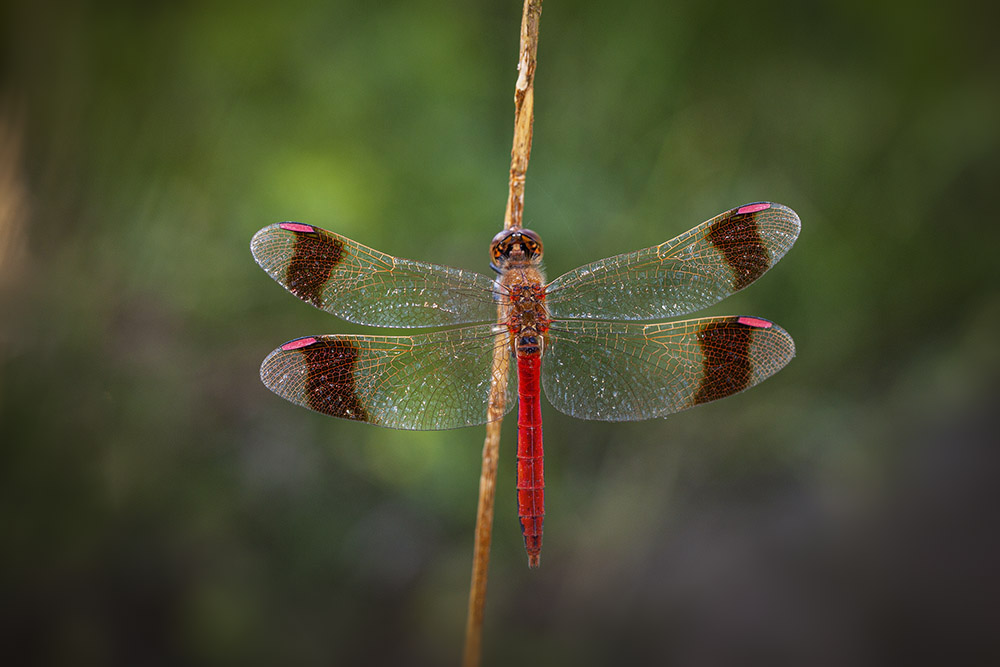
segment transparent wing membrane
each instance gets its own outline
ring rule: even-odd
[[[800,228],[799,218],[792,210],[779,204],[762,202],[730,210],[665,243],[645,249],[600,260],[573,270],[552,281],[547,288],[547,303],[553,318],[627,320],[651,320],[684,315],[707,307],[750,284],[777,262],[794,243]]]
[[[553,321],[543,362],[542,383],[548,400],[559,410],[574,417],[607,421],[632,421],[660,417],[706,402],[732,395],[757,384],[784,367],[794,355],[794,344],[790,336],[778,326],[758,318],[714,317],[659,324],[641,324],[577,321]]]
[[[393,257],[326,230],[298,223],[279,223],[260,230],[252,239],[251,250],[258,264],[275,280],[302,300],[351,322],[373,326],[410,328],[496,321],[496,305],[493,295],[493,281],[478,273]]]
[[[410,336],[391,337],[358,335],[330,335],[309,337],[288,342],[272,352],[261,365],[261,379],[268,388],[289,401],[327,415],[405,430],[438,430],[486,424],[491,380],[503,370],[493,368],[495,346],[509,346],[506,330],[496,333],[490,324]],[[516,397],[515,365],[510,362],[505,406],[508,411],[514,404]]]

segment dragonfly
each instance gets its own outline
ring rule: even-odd
[[[721,316],[666,322],[648,322],[685,315],[709,306],[750,285],[786,254],[798,236],[801,220],[791,208],[772,202],[756,202],[729,210],[662,244],[586,264],[547,283],[542,267],[543,245],[538,233],[523,228],[501,231],[491,242],[490,257],[495,279],[476,272],[390,256],[328,230],[297,222],[281,222],[261,229],[252,239],[251,251],[259,266],[297,298],[355,324],[393,328],[438,328],[409,335],[310,335],[283,343],[264,359],[259,373],[264,384],[283,399],[326,415],[395,429],[438,430],[486,424],[518,405],[516,489],[518,512],[530,568],[539,566],[544,518],[544,490],[541,388],[556,410],[577,418],[608,421],[635,421],[657,418],[741,392],[778,372],[796,353],[792,337],[775,323],[757,316]],[[504,410],[490,410],[491,387],[505,379]]]

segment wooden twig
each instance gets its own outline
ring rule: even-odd
[[[525,178],[531,151],[533,123],[533,85],[535,73],[539,23],[543,0],[525,0],[522,18],[520,42],[520,55],[518,65],[519,75],[515,85],[515,126],[510,168],[509,191],[504,223],[506,229],[522,228]]]
[[[510,353],[506,345],[497,345],[494,356],[494,373],[490,395],[489,414],[492,421],[487,424],[483,452],[472,571],[467,619],[463,666],[468,667],[478,667],[481,657],[481,642],[495,501],[495,489],[502,418],[504,412]]]
[[[486,437],[484,443],[472,571],[463,662],[464,667],[477,667],[481,661],[481,642],[494,511],[499,444],[509,375],[510,351],[506,345],[498,344],[495,349],[489,408],[490,421],[486,427]],[[520,38],[519,73],[515,86],[515,119],[509,183],[509,191],[504,220],[504,229],[522,228],[525,178],[531,151],[533,120],[533,86],[542,0],[524,0]],[[498,309],[498,322],[502,312]]]

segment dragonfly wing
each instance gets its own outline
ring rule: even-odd
[[[508,363],[509,369],[493,368],[495,346],[509,346],[507,332],[495,332],[491,324],[417,335],[394,337],[359,335],[330,335],[301,338],[286,343],[272,352],[261,365],[261,379],[268,388],[289,401],[327,415],[406,430],[438,430],[483,424],[489,421],[487,413],[492,377],[506,372],[508,377],[505,410],[509,410],[516,401],[516,384],[511,371],[516,365]]]
[[[252,239],[251,250],[258,264],[275,280],[302,300],[351,322],[373,326],[396,327],[424,327],[496,321],[496,304],[493,298],[493,280],[478,273],[393,257],[331,232],[305,224],[285,222],[262,228]]]
[[[542,362],[542,382],[549,401],[560,411],[574,417],[607,421],[637,421],[666,415],[740,392],[762,381],[784,367],[794,355],[794,341],[783,329],[766,320],[748,317],[712,317],[669,323],[648,324],[578,321],[558,321],[552,323]]]
[[[663,244],[634,252],[615,256],[580,267],[555,279],[548,287],[546,301],[553,317],[625,320],[645,320],[684,315],[704,308],[749,285],[776,263],[790,248],[798,236],[801,222],[793,210],[779,204],[765,202],[748,205],[726,212]]]

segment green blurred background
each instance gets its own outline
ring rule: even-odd
[[[398,432],[325,418],[284,402],[260,385],[258,364],[277,343],[306,334],[360,331],[292,298],[254,265],[247,243],[258,227],[288,219],[324,226],[392,254],[487,272],[487,243],[501,225],[506,193],[521,5],[517,2],[79,2],[8,0],[0,6],[3,80],[0,101],[0,636],[10,664],[176,664],[434,665],[458,662],[464,625],[483,428],[439,433]],[[513,504],[514,419],[505,423],[485,635],[484,664],[604,665],[609,664],[897,664],[1000,656],[996,600],[1000,592],[998,401],[1000,376],[996,193],[1000,178],[1000,65],[993,22],[979,3],[743,2],[550,2],[543,11],[525,222],[545,239],[550,277],[597,258],[659,243],[728,208],[764,198],[785,203],[801,214],[803,234],[788,256],[758,283],[705,313],[771,317],[795,336],[799,355],[783,372],[751,392],[661,421],[616,425],[572,420],[545,406],[548,495],[543,567],[528,572]]]

